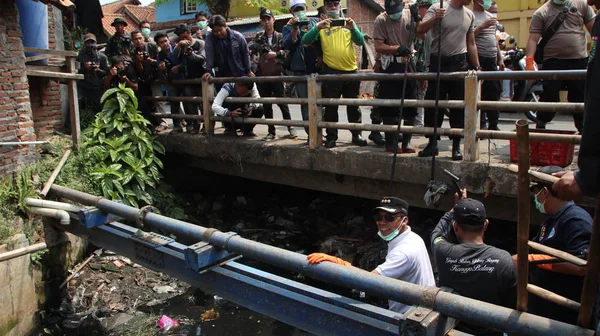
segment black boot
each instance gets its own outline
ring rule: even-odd
[[[463,160],[463,156],[460,150],[460,146],[461,140],[460,138],[456,139],[453,139],[452,152],[452,160],[454,161],[458,161]]]
[[[426,147],[421,151],[418,154],[419,157],[430,157],[436,155],[440,154],[439,153],[437,145],[437,141],[430,139],[430,141]]]
[[[380,132],[371,132],[371,134],[367,137],[377,145],[385,145],[386,143],[382,136]]]
[[[338,139],[332,138],[327,138],[324,144],[324,147],[327,148],[332,148],[336,147],[336,140]]]
[[[367,146],[367,142],[362,136],[359,132],[358,134],[353,134],[352,139],[352,143],[358,146]]]

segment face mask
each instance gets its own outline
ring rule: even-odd
[[[566,0],[553,0],[553,3],[557,5],[564,5],[566,2]]]
[[[390,233],[389,235],[385,236],[380,232],[382,231],[378,231],[378,233],[377,233],[380,238],[385,241],[388,242],[392,240],[397,237],[400,233],[400,228],[402,225],[402,221],[401,223],[397,229]]]
[[[151,32],[150,28],[142,28],[141,31],[142,35],[147,38],[150,36],[150,32]]]
[[[340,16],[339,10],[329,10],[331,11],[327,11],[327,16],[332,19],[338,19]]]
[[[198,21],[197,23],[197,27],[200,29],[202,29],[206,28],[207,24],[207,21]]]
[[[387,15],[393,20],[399,20],[402,16],[402,12],[398,12],[400,13],[391,14]]]
[[[534,200],[536,209],[541,213],[543,214],[547,214],[547,213],[544,206],[545,200],[543,203],[538,201],[538,196],[542,191],[539,192],[539,193],[534,196]]]
[[[498,14],[496,13],[490,13],[493,18],[497,18]]]
[[[487,9],[491,8],[492,4],[492,0],[483,0],[482,4],[481,4],[484,10],[489,10]]]
[[[304,20],[306,17],[306,11],[298,11],[294,13],[294,16],[299,20]]]

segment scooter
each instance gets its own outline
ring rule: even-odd
[[[511,83],[512,93],[510,97],[512,101],[525,102],[539,102],[543,89],[542,80],[536,80],[532,82],[528,80],[512,80]],[[503,54],[503,60],[506,67],[514,71],[525,71],[526,65],[525,54],[522,49],[519,49],[517,41],[512,36],[509,41],[514,46]],[[537,123],[537,111],[533,110],[525,111],[526,117],[532,121]],[[538,70],[537,65],[535,65],[535,70]]]

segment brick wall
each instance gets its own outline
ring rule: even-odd
[[[38,138],[43,138],[53,134],[54,130],[62,128],[63,123],[61,106],[60,85],[57,81],[50,80],[46,78],[34,77],[29,77],[31,108],[33,113],[34,129]],[[49,49],[56,50],[56,41],[54,17],[53,11],[59,10],[48,5],[48,11],[49,33]],[[50,64],[56,63],[57,60],[50,59]]]
[[[35,141],[36,137],[34,132],[29,93],[29,85],[25,70],[24,55],[17,8],[14,0],[2,1],[0,8],[0,130],[0,142]],[[15,171],[18,167],[35,162],[35,153],[32,146],[12,147],[0,147],[0,175]]]
[[[380,13],[375,11],[361,0],[349,0],[348,5],[349,14],[361,29],[363,33],[367,34],[373,38],[374,26],[374,22],[376,18]]]

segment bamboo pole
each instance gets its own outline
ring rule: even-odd
[[[0,262],[6,261],[9,260],[25,255],[33,253],[47,249],[47,247],[46,243],[39,243],[37,244],[17,249],[1,254],[0,255]]]
[[[558,305],[563,306],[571,310],[578,311],[580,308],[580,304],[577,302],[569,299],[537,286],[536,285],[528,284],[527,287],[528,292]]]
[[[517,251],[518,259],[517,266],[518,274],[517,297],[517,309],[521,311],[527,311],[528,299],[527,284],[528,286],[528,249],[530,216],[530,200],[529,189],[530,181],[528,172],[530,164],[529,123],[525,120],[519,120],[516,122],[519,166],[518,181],[518,232]]]
[[[479,137],[477,136],[477,132],[480,128],[480,114],[477,106],[479,98],[480,84],[478,80],[477,73],[470,71],[465,78],[465,96],[464,100],[465,104],[464,115],[465,115],[464,132],[464,151],[465,155],[464,160],[470,162],[474,162],[479,160]]]
[[[58,164],[53,171],[47,182],[45,184],[40,194],[45,198],[54,182],[54,181],[60,172],[60,171],[66,162],[71,152],[70,148],[69,150],[66,150]]]

